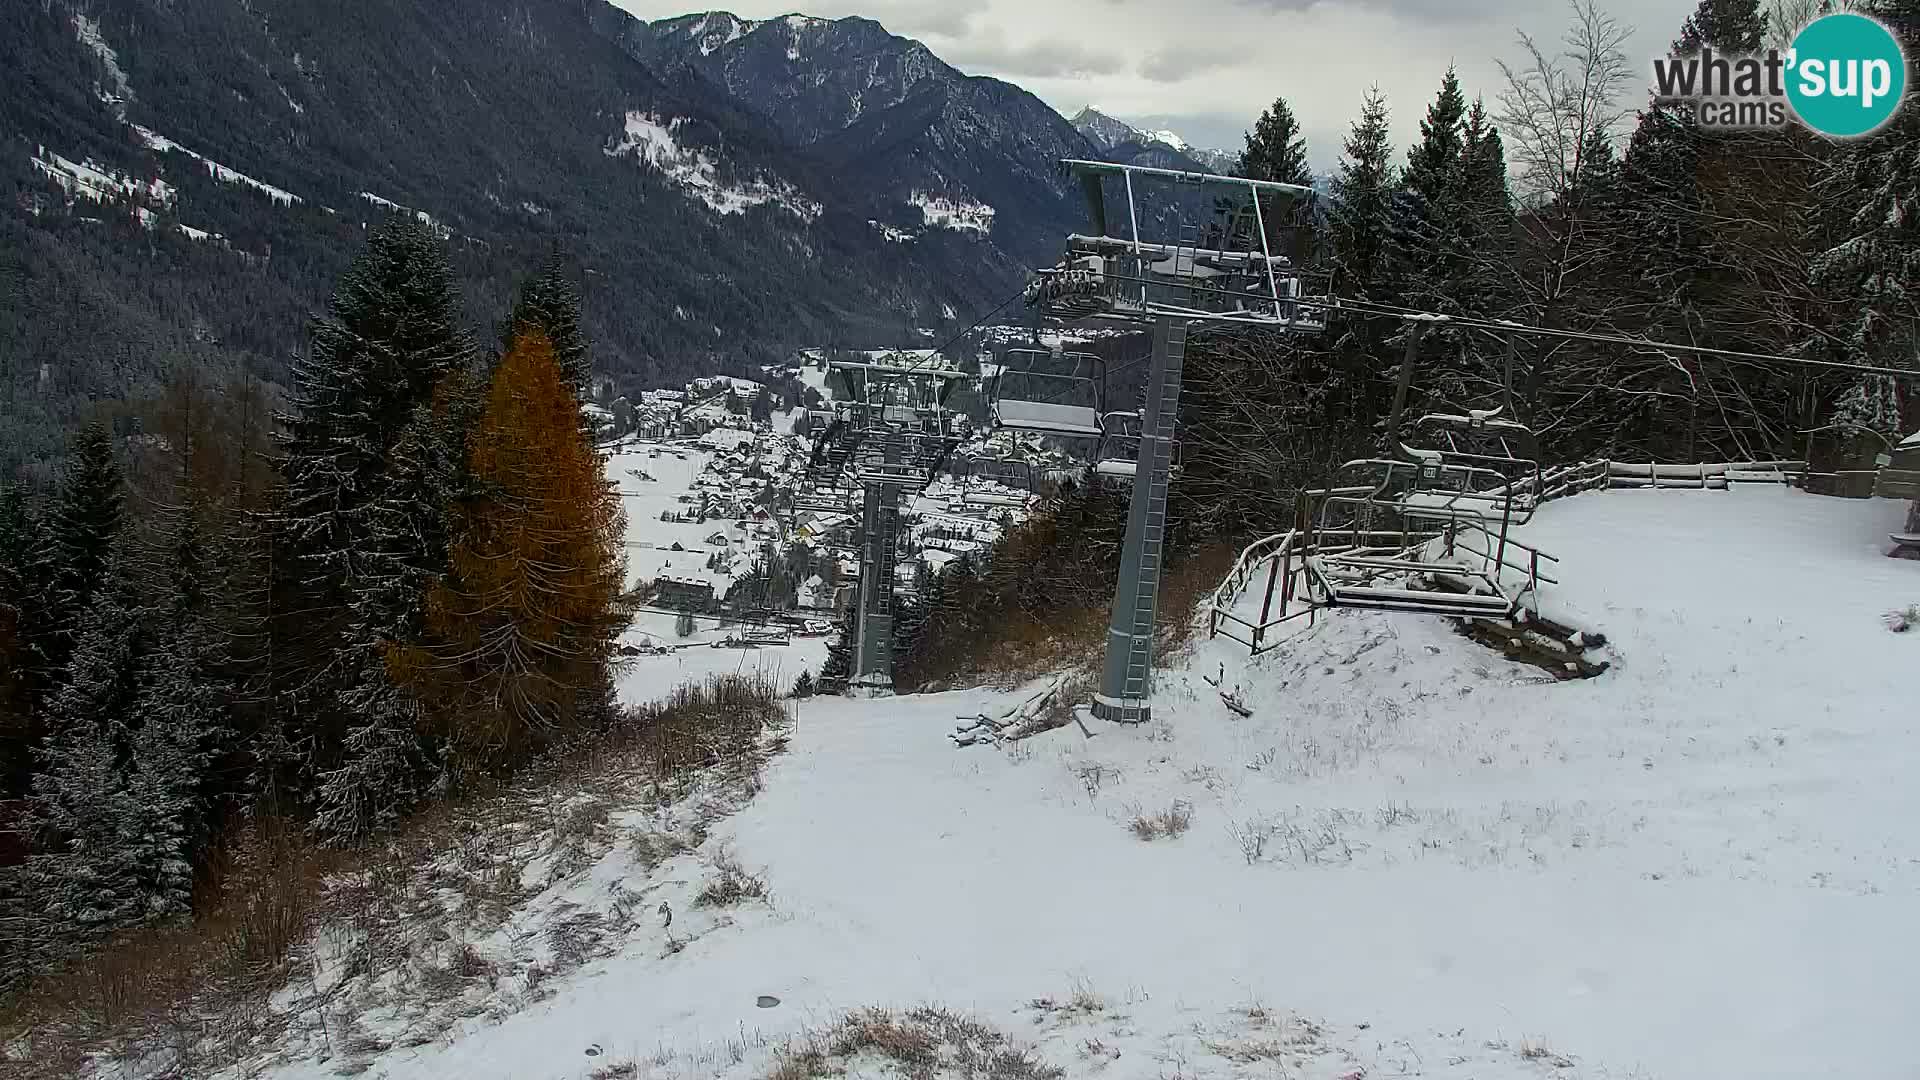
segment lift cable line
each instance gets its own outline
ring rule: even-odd
[[[1898,368],[1775,354],[1758,353],[1685,343],[1659,341],[1632,335],[1547,327],[1515,321],[1442,313],[1387,304],[1381,302],[1332,297],[1323,299],[1301,297],[1291,301],[1294,305],[1337,313],[1347,313],[1450,326],[1496,334],[1554,337],[1603,344],[1613,344],[1655,352],[1677,352],[1757,363],[1800,366],[1904,378],[1920,378],[1920,368]],[[1209,286],[1195,285],[1195,291],[1210,290]],[[1149,278],[1136,278],[1137,283],[1151,282]]]

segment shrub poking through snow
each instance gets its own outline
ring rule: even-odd
[[[1229,823],[1229,834],[1241,851],[1248,865],[1252,865],[1260,861],[1266,853],[1267,845],[1279,831],[1279,823],[1262,817],[1255,817],[1243,823]]]
[[[984,1024],[940,1007],[921,1007],[902,1013],[876,1008],[853,1011],[826,1030],[797,1039],[779,1052],[766,1080],[797,1080],[867,1073],[862,1064],[890,1066],[912,1080],[1063,1080],[1065,1070],[1046,1064],[1033,1049],[1013,1042],[1004,1034]]]
[[[714,873],[704,883],[694,902],[698,907],[723,907],[736,905],[748,899],[764,899],[769,894],[765,878],[750,873],[744,869],[730,852],[723,852],[714,858]]]
[[[1041,997],[1031,1000],[1028,1006],[1038,1012],[1070,1020],[1086,1018],[1105,1011],[1107,1007],[1107,1001],[1085,981],[1075,980],[1069,995],[1063,999]]]
[[[1070,766],[1075,776],[1086,790],[1090,798],[1097,798],[1099,791],[1108,782],[1121,780],[1121,770],[1104,763],[1093,761],[1080,761]]]
[[[1898,633],[1903,633],[1920,624],[1920,605],[1908,605],[1907,607],[1890,611],[1885,614],[1884,620],[1889,630]]]
[[[1165,809],[1150,813],[1137,809],[1128,825],[1132,832],[1143,841],[1178,837],[1189,829],[1192,818],[1192,805],[1184,800],[1176,800]]]

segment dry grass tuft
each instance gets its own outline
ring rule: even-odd
[[[1029,1007],[1040,1013],[1070,1020],[1083,1019],[1107,1010],[1107,1001],[1085,982],[1075,981],[1069,995],[1062,999],[1042,997],[1031,1000]]]
[[[1571,1068],[1575,1065],[1571,1059],[1552,1050],[1544,1044],[1530,1039],[1523,1039],[1517,1051],[1520,1057],[1526,1060],[1540,1062],[1557,1069]]]
[[[1150,813],[1137,808],[1127,826],[1138,838],[1144,841],[1177,837],[1185,833],[1191,825],[1193,811],[1191,804],[1183,800],[1176,800],[1165,809]]]
[[[705,880],[701,890],[695,897],[694,904],[701,907],[723,907],[736,905],[750,899],[767,899],[769,891],[764,877],[752,874],[743,868],[731,852],[723,851],[713,859],[714,873]]]
[[[807,1036],[781,1050],[766,1080],[807,1080],[846,1074],[855,1062],[873,1058],[888,1064],[909,1080],[1064,1080],[1064,1070],[1045,1064],[1033,1049],[1016,1045],[1003,1034],[986,1025],[943,1008],[923,1007],[901,1013],[875,1008],[852,1012],[824,1031]]]

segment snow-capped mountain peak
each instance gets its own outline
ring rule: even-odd
[[[1237,155],[1227,151],[1195,147],[1175,131],[1168,129],[1141,129],[1088,106],[1071,118],[1070,123],[1103,153],[1127,144],[1135,144],[1152,149],[1156,144],[1208,169],[1218,172],[1229,172],[1237,162]],[[1160,164],[1151,160],[1140,160],[1140,164]]]
[[[1190,144],[1176,133],[1166,128],[1143,132],[1151,140],[1161,142],[1183,151],[1191,149]]]

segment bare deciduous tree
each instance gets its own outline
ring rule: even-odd
[[[1507,85],[1499,94],[1497,116],[1523,203],[1534,204],[1569,197],[1584,174],[1582,156],[1596,135],[1610,141],[1631,112],[1622,102],[1634,70],[1623,47],[1633,30],[1600,10],[1591,0],[1571,0],[1572,21],[1563,38],[1563,52],[1550,55],[1525,32],[1517,36],[1526,59],[1517,64],[1497,61]]]

